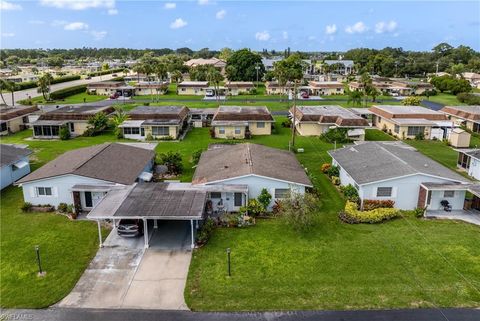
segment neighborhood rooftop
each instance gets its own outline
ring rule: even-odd
[[[357,115],[345,108],[335,105],[323,105],[321,106],[297,106],[295,118],[299,121],[306,122],[312,122],[327,123],[336,124],[340,126],[368,126],[367,120],[358,115]],[[291,112],[293,113],[293,108],[291,108]]]
[[[427,108],[419,106],[409,106],[387,105],[373,105],[370,109],[373,113],[377,114],[386,118],[423,118],[433,120],[446,120],[446,116],[444,113]]]
[[[445,106],[441,111],[451,115],[471,120],[480,120],[480,105],[473,105],[471,106]]]
[[[87,105],[70,105],[68,106],[64,106],[45,113],[40,116],[38,120],[87,120],[91,116],[101,112],[108,114],[112,113],[114,110],[113,106]]]
[[[83,176],[120,184],[130,184],[134,183],[147,164],[155,155],[153,151],[124,144],[118,143],[106,143],[98,145],[72,150],[61,155],[18,181],[18,184],[63,175],[74,175]]]
[[[3,144],[0,144],[0,165],[1,167],[12,164],[31,154],[33,152],[29,149],[18,145]]]
[[[359,184],[365,184],[409,175],[420,174],[437,177],[441,177],[460,182],[469,182],[465,178],[422,154],[414,148],[401,142],[364,142],[357,145],[347,146],[329,153],[348,174]]]
[[[274,122],[273,118],[270,112],[266,106],[219,106],[219,107],[212,121],[252,121],[256,120],[261,121],[267,121]]]
[[[299,184],[307,186],[313,186],[305,171],[298,161],[293,153],[257,144],[245,143],[246,144],[226,145],[214,145],[208,150],[202,153],[193,178],[193,184],[199,184],[220,181],[240,176],[255,175],[266,177]]]
[[[173,105],[171,106],[139,106],[132,110],[128,113],[131,120],[174,120],[178,122],[182,120],[188,115],[189,111],[188,107],[182,106],[177,106]]]
[[[1,106],[0,109],[0,120],[3,121],[9,120],[15,118],[27,115],[34,112],[38,111],[40,109],[36,106],[18,106],[14,107],[6,106]]]

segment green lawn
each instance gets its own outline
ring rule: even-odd
[[[423,96],[420,98],[424,99],[443,104],[444,105],[448,105],[452,106],[459,105],[465,105],[465,104],[460,102],[455,95],[450,94],[446,93],[438,93],[438,94],[434,96],[430,96],[429,98]]]
[[[414,147],[422,153],[449,168],[454,170],[458,169],[456,165],[458,154],[455,150],[443,142],[442,141],[424,140],[405,140],[406,143]]]
[[[44,96],[40,96],[33,98],[32,99],[32,103],[35,104],[77,104],[87,102],[94,102],[104,100],[108,98],[107,96],[97,95],[90,95],[86,93],[79,93],[81,94],[76,94],[68,97],[62,100],[48,101],[46,102],[43,97]]]
[[[366,129],[365,134],[365,140],[370,141],[392,141],[396,140],[393,136],[389,135],[386,133],[378,129],[372,128],[370,129]]]

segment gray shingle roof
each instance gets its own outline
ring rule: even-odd
[[[128,145],[115,143],[107,143],[74,150],[65,153],[33,172],[16,182],[23,183],[57,176],[70,174],[88,177],[111,182],[123,184],[130,184],[134,183],[147,164],[152,160],[155,155],[153,151]]]
[[[200,184],[248,175],[258,175],[304,185],[309,186],[313,186],[305,171],[296,158],[294,154],[290,152],[256,144],[246,143],[247,144],[225,145],[216,145],[216,147],[202,153],[200,160],[194,174],[193,181],[194,184]]]
[[[399,142],[366,142],[355,145],[328,152],[348,174],[354,179],[357,184],[363,184],[415,174],[425,174],[444,178],[450,180],[462,182],[470,182],[460,175],[427,157],[422,154],[414,148],[406,144]]]
[[[9,165],[14,163],[31,154],[33,152],[29,149],[18,146],[5,144],[0,144],[0,165],[1,167]]]

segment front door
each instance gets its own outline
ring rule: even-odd
[[[242,193],[234,193],[234,206],[237,207],[241,207],[243,204],[243,200]]]
[[[92,193],[90,192],[84,192],[85,198],[85,207],[87,208],[91,208],[93,206],[92,197]]]

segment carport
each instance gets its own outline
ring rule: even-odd
[[[191,247],[194,248],[195,244],[195,233],[199,226],[199,222],[204,219],[205,206],[207,198],[207,192],[199,189],[169,189],[169,183],[140,183],[129,186],[126,186],[122,188],[112,189],[90,212],[87,216],[88,219],[97,221],[99,234],[100,246],[103,246],[103,240],[101,234],[101,220],[113,220],[114,224],[121,219],[138,219],[143,221],[144,233],[144,246],[148,249],[151,232],[149,234],[148,220],[153,221],[153,228],[158,229],[158,221],[162,220],[171,221],[189,221],[191,230]]]

